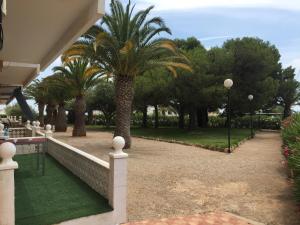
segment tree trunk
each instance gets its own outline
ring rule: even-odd
[[[74,126],[72,134],[74,137],[85,136],[86,136],[85,119],[86,104],[85,100],[83,96],[77,96],[75,102],[74,108],[75,116]]]
[[[115,83],[116,93],[115,101],[116,103],[116,126],[114,134],[114,136],[122,136],[125,140],[125,148],[127,149],[131,147],[130,125],[131,121],[132,104],[133,98],[133,79],[132,77],[124,76],[117,76]]]
[[[55,105],[51,104],[48,104],[46,108],[46,114],[47,112],[45,122],[47,124],[49,124],[53,125],[54,123],[54,119],[53,121],[54,115]]]
[[[38,103],[38,112],[39,114],[38,119],[40,123],[40,126],[43,127],[44,127],[44,114],[45,104],[43,103]]]
[[[197,117],[196,108],[195,110],[194,108],[190,110],[189,115],[189,129],[192,130],[197,128]]]
[[[57,106],[54,106],[53,116],[52,121],[52,125],[55,125],[57,119],[58,113],[58,111]]]
[[[284,108],[283,119],[287,118],[287,117],[291,116],[292,112],[291,111],[291,106],[287,104],[285,104]]]
[[[143,108],[143,115],[142,126],[143,128],[147,128],[147,118],[148,120],[147,116],[147,112],[148,108],[149,107],[145,106]]]
[[[185,113],[185,109],[183,105],[181,103],[179,107],[179,112],[178,125],[180,129],[184,129],[185,124],[184,117]]]
[[[208,108],[206,107],[200,107],[202,108],[198,108],[197,111],[197,116],[198,126],[201,127],[207,127],[208,125]]]
[[[154,127],[157,128],[159,127],[159,116],[158,105],[155,105],[154,107],[155,111],[154,109],[155,117],[155,122]]]
[[[55,122],[55,131],[58,132],[66,132],[67,130],[67,123],[66,112],[64,106],[64,104],[59,104],[57,116]]]

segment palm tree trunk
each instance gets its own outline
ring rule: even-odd
[[[75,116],[74,126],[73,129],[72,136],[77,137],[82,136],[86,136],[85,120],[86,102],[83,96],[77,96],[75,102],[74,108]]]
[[[59,104],[57,116],[55,122],[55,131],[58,132],[66,132],[67,128],[67,123],[66,112],[64,106],[64,104],[62,103],[60,104]]]
[[[122,136],[125,140],[125,148],[127,149],[131,147],[130,125],[131,121],[132,104],[133,98],[133,79],[132,77],[124,76],[117,76],[115,85],[116,91],[116,95],[115,99],[116,105],[116,126],[114,134],[114,136]]]
[[[158,105],[155,105],[154,107],[155,111],[154,109],[155,113],[155,123],[154,127],[157,128],[159,127],[159,118]]]
[[[53,121],[54,115],[55,105],[51,104],[48,104],[46,108],[46,113],[47,113],[45,121],[46,124],[49,124],[54,125],[54,119]]]
[[[38,103],[38,110],[39,114],[38,119],[40,123],[40,126],[43,127],[44,127],[44,114],[45,104],[43,103]]]

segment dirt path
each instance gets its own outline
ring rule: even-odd
[[[127,152],[131,155],[129,159],[128,212],[130,221],[146,219],[184,215],[213,211],[227,211],[265,224],[300,225],[300,216],[297,212],[297,208],[292,198],[292,188],[287,179],[286,173],[282,163],[283,158],[280,153],[281,139],[278,133],[263,132],[258,134],[253,140],[248,141],[242,145],[232,154],[219,153],[199,148],[135,138],[133,140],[133,148]],[[109,160],[107,154],[110,150],[112,133],[89,132],[87,138],[71,138],[69,133],[56,133],[55,137],[105,160]]]

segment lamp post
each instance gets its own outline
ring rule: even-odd
[[[230,134],[231,136],[231,119],[230,110],[231,112],[230,105],[230,90],[233,84],[233,81],[230,79],[226,79],[224,82],[224,86],[227,90],[227,126],[228,130],[227,128],[228,136],[228,153],[231,153],[231,142],[230,144],[231,139]]]
[[[252,105],[252,101],[254,97],[253,95],[248,95],[248,99],[250,102],[250,124],[251,134],[251,138],[255,137],[254,136],[253,127],[253,112]]]

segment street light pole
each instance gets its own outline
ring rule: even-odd
[[[230,89],[228,89],[227,92],[227,125],[228,141],[228,153],[231,153],[231,115],[230,110],[231,112],[230,107]]]
[[[228,153],[231,153],[231,115],[230,98],[230,90],[233,84],[233,81],[230,79],[226,79],[224,82],[224,86],[227,90],[227,127],[228,143]]]
[[[252,103],[253,97],[254,99],[253,95],[249,95],[248,98],[250,102],[250,124],[251,134],[251,138],[255,137],[254,136],[253,127],[253,114]]]

